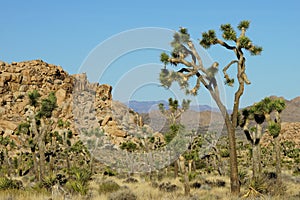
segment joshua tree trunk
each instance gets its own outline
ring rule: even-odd
[[[191,173],[192,171],[192,166],[193,160],[188,160],[188,172]]]
[[[44,121],[45,120],[41,119],[41,123],[40,132],[38,136],[37,137],[37,141],[39,154],[40,158],[39,163],[40,171],[39,175],[40,177],[39,179],[40,181],[43,180],[45,173],[45,166],[46,162],[45,155],[45,136],[47,132],[47,126]]]
[[[252,144],[252,162],[253,170],[252,168],[253,176],[252,178],[255,180],[257,180],[259,177],[259,158],[258,145]]]
[[[45,173],[45,161],[46,163],[45,154],[45,144],[44,140],[45,132],[41,133],[41,134],[38,139],[38,146],[40,159],[39,161],[40,171],[39,175],[40,177],[39,179],[40,181],[43,180]]]
[[[179,166],[178,162],[180,161],[176,160],[174,163],[174,178],[176,179],[178,176],[178,170]]]
[[[256,127],[256,135],[255,133],[253,138],[252,145],[252,152],[253,172],[253,179],[256,180],[260,177],[261,171],[261,163],[260,150],[261,150],[260,146],[260,142],[259,142],[262,135],[262,128],[260,124],[257,124]]]
[[[185,169],[184,172],[184,184],[185,196],[189,196],[190,194],[190,187],[188,173],[187,171],[189,170]]]
[[[280,142],[279,137],[275,137],[274,140],[275,146],[276,162],[276,168],[277,180],[280,181],[281,181],[281,158],[280,151],[281,153],[280,146]]]
[[[235,128],[237,124],[237,118],[239,106],[239,101],[240,97],[242,94],[244,89],[244,85],[241,81],[238,91],[237,90],[235,97],[235,101],[232,116],[232,121],[230,118],[226,108],[222,103],[219,97],[215,92],[210,89],[209,90],[212,96],[219,108],[225,121],[225,123],[228,135],[229,141],[230,165],[230,174],[231,192],[235,195],[239,194],[240,190],[240,186],[239,182],[238,171],[237,156],[236,147]]]

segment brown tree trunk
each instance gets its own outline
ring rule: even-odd
[[[177,159],[174,163],[174,178],[176,179],[178,176],[178,170],[179,166],[178,161]]]
[[[222,103],[218,95],[216,95],[211,89],[210,92],[211,94],[221,112],[224,119],[228,135],[229,142],[230,164],[230,173],[231,193],[234,195],[238,195],[240,192],[240,188],[238,172],[237,156],[236,147],[235,128],[237,124],[237,117],[238,111],[239,99],[243,92],[243,85],[241,86],[240,84],[239,90],[236,94],[235,97],[235,101],[234,105],[232,121],[231,121],[226,108]]]
[[[33,162],[33,166],[35,178],[35,180],[39,181],[40,180],[39,177],[38,162],[36,157],[36,153],[34,150],[32,153]]]
[[[188,170],[186,169],[184,169],[185,173],[184,171],[184,186],[185,196],[189,196],[190,194],[190,187],[188,174]]]
[[[188,172],[191,173],[192,171],[192,166],[193,160],[188,160]]]
[[[251,177],[255,180],[257,180],[259,177],[259,157],[258,146],[253,143],[252,146],[252,167],[253,177]]]
[[[275,147],[276,161],[276,169],[277,179],[280,183],[281,179],[281,157],[280,152],[281,152],[280,148],[280,144],[279,137],[275,137],[277,138],[274,138]]]
[[[40,181],[43,180],[45,173],[45,161],[46,163],[45,154],[45,146],[44,137],[45,133],[41,133],[40,137],[39,135],[38,144],[39,154],[40,158],[39,163],[40,169],[39,174],[40,178],[39,179]]]
[[[228,132],[229,142],[230,162],[230,173],[231,189],[231,193],[235,195],[238,195],[240,191],[240,187],[239,180],[238,171],[237,156],[236,151],[235,134],[235,130],[232,126],[228,128],[227,127]]]

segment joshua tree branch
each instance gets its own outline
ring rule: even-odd
[[[202,60],[200,56],[196,50],[193,43],[190,41],[189,40],[188,45],[191,50],[191,51],[196,58],[198,62],[198,66],[201,71],[205,73],[206,73],[206,71],[203,65],[203,64]]]
[[[223,71],[224,77],[226,80],[228,78],[229,80],[229,77],[227,73],[227,71],[231,66],[232,65],[235,63],[239,63],[238,62],[237,60],[234,60],[232,61],[227,65],[224,67],[222,71]]]
[[[184,65],[188,67],[193,67],[196,65],[192,63],[180,58],[169,58],[169,61],[172,63],[179,63]]]
[[[235,46],[231,46],[229,45],[225,42],[223,40],[217,39],[217,43],[221,45],[230,50],[233,50],[237,48]]]

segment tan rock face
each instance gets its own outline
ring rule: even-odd
[[[67,92],[63,89],[61,87],[60,89],[56,91],[55,95],[57,99],[57,104],[58,106],[62,106],[62,105],[66,99]]]
[[[54,92],[57,99],[57,109],[53,112],[52,119],[55,123],[51,126],[51,131],[59,129],[57,123],[59,119],[70,124],[68,129],[72,131],[75,136],[81,134],[77,131],[81,128],[98,128],[104,131],[105,136],[110,139],[112,144],[118,145],[124,142],[131,140],[138,144],[140,139],[134,135],[143,136],[144,132],[140,129],[146,130],[148,135],[152,130],[149,126],[144,126],[140,116],[136,113],[129,109],[124,104],[112,100],[112,86],[105,84],[101,85],[97,83],[92,84],[88,82],[86,74],[82,74],[70,75],[59,66],[46,63],[41,60],[32,60],[34,61],[16,62],[10,64],[0,61],[0,132],[14,138],[14,133],[21,122],[26,122],[27,118],[27,111],[34,108],[28,105],[29,101],[28,93],[37,90],[41,95],[40,99],[46,98],[50,92]],[[157,132],[154,136],[159,141],[163,141],[163,135]],[[76,87],[81,93],[76,96]],[[87,94],[92,91],[92,95]]]

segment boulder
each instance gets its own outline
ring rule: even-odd
[[[60,89],[56,91],[55,95],[57,99],[57,104],[59,107],[62,106],[62,105],[66,99],[66,95],[67,95],[66,91],[64,89]]]

